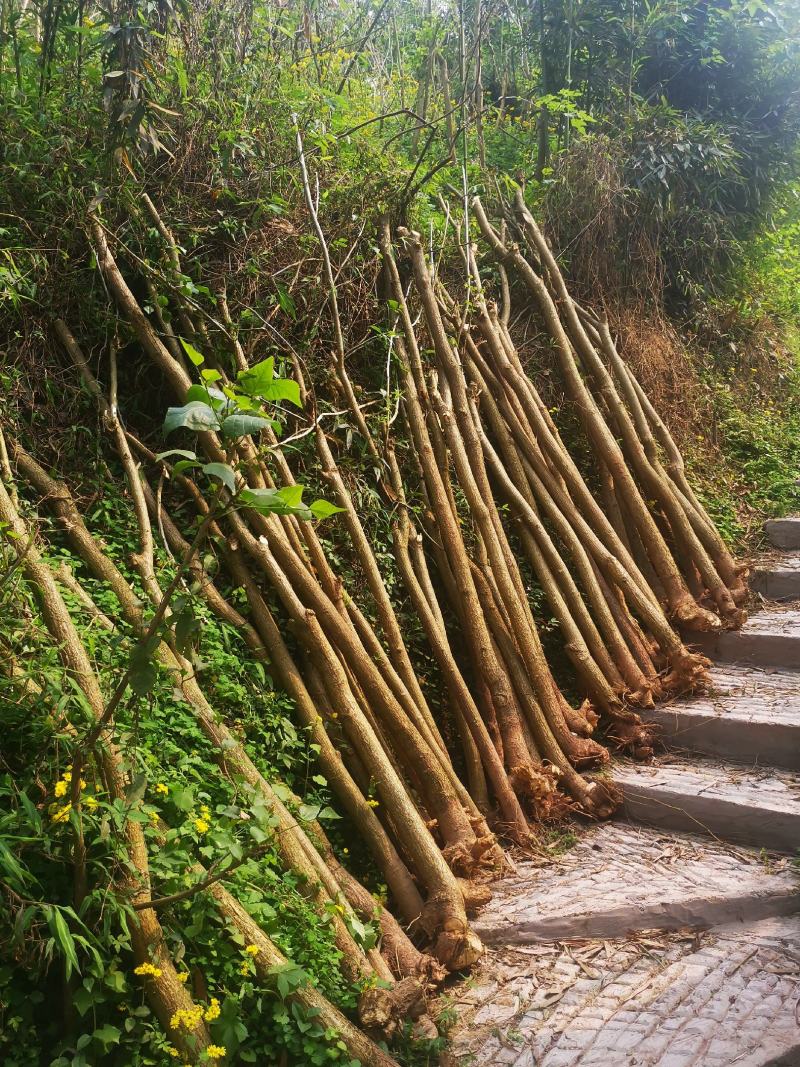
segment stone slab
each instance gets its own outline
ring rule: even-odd
[[[632,821],[677,830],[708,834],[722,840],[754,847],[794,853],[800,841],[800,783],[791,772],[772,767],[759,767],[705,760],[690,760],[671,754],[645,765],[622,762],[615,765],[614,779],[624,790],[624,815]]]
[[[800,673],[743,666],[715,667],[711,672],[711,689],[708,694],[660,705],[645,712],[645,718],[659,727],[660,739],[670,748],[749,763],[768,764],[800,771]]]
[[[770,919],[721,927],[705,934],[663,935],[600,941],[588,940],[509,948],[488,955],[474,977],[450,994],[450,1007],[456,1011],[449,1062],[460,1067],[676,1067],[762,1067],[774,1062],[797,1063],[791,1058],[800,1041],[797,1015],[800,992],[800,923],[795,919]]]
[[[768,520],[764,526],[764,533],[770,543],[778,549],[790,549],[800,550],[800,517],[789,517],[778,519]]]
[[[473,921],[473,927],[486,945],[508,946],[575,937],[618,937],[641,930],[700,927],[800,912],[800,878],[787,859],[765,859],[757,852],[726,846],[698,836],[674,835],[647,828],[619,823],[595,827],[583,833],[575,846],[546,866],[535,860],[520,861],[514,874],[495,887],[493,899]]]
[[[700,650],[714,662],[738,663],[764,667],[774,666],[789,670],[800,670],[800,611],[775,604],[751,615],[740,630],[715,633],[684,632],[684,639],[690,645]]]
[[[761,560],[757,563],[750,577],[750,585],[753,590],[769,600],[787,601],[800,599],[800,553],[786,553]]]

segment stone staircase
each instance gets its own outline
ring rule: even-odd
[[[650,714],[670,752],[650,766],[624,764],[614,773],[625,794],[625,815],[632,820],[671,829],[707,833],[731,842],[790,853],[800,851],[800,690],[800,518],[768,522],[766,532],[783,552],[769,557],[756,568],[756,588],[781,590],[785,600],[779,604],[768,600],[760,611],[753,612],[742,630],[694,636],[696,645],[715,662],[710,694],[661,706]]]
[[[612,775],[625,792],[622,819],[591,828],[563,855],[547,861],[526,859],[495,890],[494,899],[473,922],[488,951],[477,973],[451,994],[457,1018],[445,1063],[473,1067],[800,1067],[800,873],[793,860],[800,852],[800,522],[799,518],[769,522],[765,531],[775,550],[756,567],[751,584],[763,603],[740,632],[704,635],[695,643],[714,661],[711,692],[652,710],[666,750],[649,765],[617,762]]]

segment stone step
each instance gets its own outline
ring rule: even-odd
[[[750,577],[750,585],[753,590],[768,599],[777,601],[800,600],[800,553],[787,553],[763,559],[757,563]]]
[[[717,663],[736,663],[764,667],[776,667],[792,670],[800,670],[800,612],[778,605],[774,605],[751,615],[740,630],[714,633],[684,633],[684,640]]]
[[[671,754],[648,765],[620,762],[614,767],[614,780],[622,787],[624,795],[623,813],[631,821],[674,830],[708,834],[724,841],[794,854],[800,846],[800,780],[789,771],[775,768],[685,758]]]
[[[731,760],[800,770],[800,673],[743,666],[730,666],[711,669],[712,690],[707,694],[650,709],[645,716],[646,720],[658,726],[660,739],[670,748]]]
[[[790,517],[778,519],[768,520],[764,526],[764,533],[770,543],[778,549],[800,550],[800,517]]]
[[[800,912],[800,882],[787,859],[776,858],[767,863],[758,851],[735,848],[695,835],[677,835],[624,823],[612,823],[587,830],[574,847],[545,867],[534,861],[520,861],[514,873],[495,887],[492,900],[473,921],[473,928],[487,946],[508,946],[571,938],[609,938],[630,936],[639,930],[705,928],[736,921],[745,922]]]
[[[800,1065],[800,1030],[796,1017],[800,940],[796,918],[779,918],[721,927],[704,934],[511,946],[489,955],[469,982],[451,992],[448,1003],[456,1014],[450,1063],[480,1067],[767,1067]]]

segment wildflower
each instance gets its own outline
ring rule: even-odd
[[[159,978],[162,974],[162,969],[149,963],[143,963],[134,969],[134,974],[142,976],[151,976],[154,978]]]
[[[57,808],[52,817],[53,822],[63,822],[67,821],[72,807],[71,803],[67,803],[63,807]]]
[[[56,782],[54,792],[56,797],[60,798],[65,796],[67,791],[67,782],[63,780]]]
[[[215,1021],[220,1015],[220,1004],[217,998],[212,997],[209,1005],[204,1014],[204,1017],[207,1022]]]
[[[244,952],[252,956],[257,956],[260,950],[258,946],[254,944],[250,944],[245,947]]]
[[[155,810],[151,810],[148,814],[150,821],[155,825],[157,825],[159,821],[159,813]]]
[[[211,815],[210,808],[205,804],[200,805],[200,813],[203,818],[210,821]]]
[[[210,826],[209,822],[202,818],[197,818],[195,821],[195,827],[198,833],[204,834],[209,830]]]
[[[169,791],[168,787],[163,783],[158,783],[155,787],[156,792],[162,795],[168,795]]]
[[[240,969],[240,974],[247,977],[250,973],[250,960],[246,960],[241,963]]]
[[[368,807],[369,806],[376,809],[379,805],[379,800],[371,798],[367,800]]]
[[[191,1009],[180,1009],[175,1012],[170,1020],[170,1027],[174,1029],[179,1029],[183,1027],[189,1030],[196,1028],[202,1020],[203,1016],[203,1007],[196,1007]]]
[[[89,810],[93,810],[97,808],[98,803],[95,797],[90,795],[85,798],[83,803]]]
[[[64,782],[70,783],[72,779],[72,774],[70,769],[64,772],[62,777]]]
[[[177,979],[180,983],[185,984],[189,977],[189,972],[183,972],[176,975]]]
[[[343,854],[348,855],[349,853],[349,849],[345,847],[344,847],[342,851],[343,851]]]
[[[177,1049],[172,1046],[168,1046],[167,1051],[168,1055],[176,1059],[180,1057],[180,1053]]]
[[[226,1047],[211,1044],[207,1046],[206,1053],[209,1059],[220,1059],[226,1056]]]

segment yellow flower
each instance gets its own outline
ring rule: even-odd
[[[219,1059],[225,1057],[226,1051],[225,1047],[211,1044],[212,1045],[207,1046],[206,1052],[209,1059]]]
[[[67,821],[72,807],[71,803],[67,803],[62,807],[56,810],[52,817],[53,822],[63,822]]]
[[[209,1005],[204,1014],[204,1017],[207,1022],[215,1021],[220,1015],[220,1004],[217,998],[212,997]]]
[[[175,1048],[170,1045],[167,1049],[167,1054],[174,1058],[180,1058],[180,1052]]]
[[[157,811],[151,810],[148,814],[150,820],[154,825],[158,824],[159,820],[159,815]]]
[[[189,977],[189,972],[183,972],[176,975],[177,979],[180,983],[185,984]]]
[[[251,965],[249,959],[242,962],[240,969],[240,974],[244,976],[249,976],[250,972]]]
[[[175,1012],[170,1020],[170,1028],[177,1029],[184,1027],[188,1030],[192,1030],[199,1025],[203,1017],[203,1011],[202,1007],[197,1007],[190,1009],[180,1009]]]
[[[67,791],[67,782],[63,780],[56,783],[54,791],[56,797],[60,798],[65,796]]]
[[[371,798],[367,800],[368,807],[369,806],[376,809],[379,805],[379,800]]]
[[[98,804],[97,799],[93,796],[87,796],[83,802],[86,807],[91,810],[97,808]]]
[[[159,978],[162,974],[162,969],[147,962],[140,965],[134,969],[134,974],[141,976],[151,976],[154,978]]]
[[[250,944],[245,947],[244,952],[252,956],[258,955],[260,950],[258,946],[254,944]]]
[[[156,792],[162,795],[168,795],[169,791],[168,787],[163,783],[158,783],[155,787]]]
[[[62,777],[65,782],[70,783],[72,779],[72,774],[70,770],[64,772]]]
[[[195,827],[198,833],[205,833],[210,829],[210,825],[205,819],[201,818],[197,818],[195,821]]]

